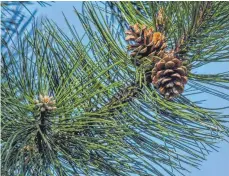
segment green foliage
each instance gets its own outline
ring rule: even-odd
[[[96,55],[97,59],[108,55],[107,59],[111,62],[123,61],[127,64],[119,66],[128,72],[128,78],[122,77],[115,79],[121,79],[126,83],[137,83],[141,89],[136,99],[130,102],[126,111],[133,119],[137,120],[138,124],[134,126],[133,130],[141,129],[139,135],[145,139],[139,143],[139,139],[134,138],[133,146],[143,151],[141,159],[146,158],[150,161],[149,168],[163,167],[160,171],[152,170],[148,170],[150,174],[159,175],[165,172],[168,174],[173,175],[167,168],[166,164],[179,172],[186,169],[179,164],[183,163],[198,167],[200,162],[208,152],[208,147],[214,147],[213,141],[220,139],[221,134],[228,134],[228,128],[224,126],[224,118],[227,116],[222,116],[219,111],[212,111],[201,108],[196,104],[183,95],[171,101],[164,100],[157,92],[152,85],[148,85],[144,79],[145,66],[149,65],[150,61],[146,58],[142,67],[136,67],[131,61],[132,58],[127,54],[125,47],[124,34],[125,26],[132,25],[136,23],[156,27],[155,17],[160,7],[164,8],[169,22],[165,30],[165,34],[168,40],[168,48],[173,50],[179,43],[180,37],[186,35],[187,37],[188,52],[184,53],[180,53],[184,59],[188,60],[188,66],[192,69],[196,68],[211,62],[228,62],[228,52],[226,52],[228,47],[228,4],[224,3],[213,3],[211,7],[211,18],[204,19],[201,24],[196,24],[198,19],[190,18],[199,15],[199,11],[195,9],[205,8],[206,4],[202,3],[187,2],[178,4],[173,2],[160,3],[154,2],[136,2],[139,7],[137,8],[135,4],[130,2],[109,2],[117,11],[107,8],[106,3],[93,3],[89,2],[84,4],[84,9],[83,14],[77,13],[77,14],[83,25],[90,41],[95,41],[92,50],[96,53],[102,53],[101,56]],[[199,92],[206,92],[228,101],[228,76],[228,72],[212,75],[214,74],[204,75],[190,72],[188,85],[186,92],[190,94],[195,94]],[[162,144],[169,148],[174,149],[165,154],[169,162],[156,162],[154,157],[159,156],[153,152],[154,147],[153,143]],[[200,55],[196,54],[201,47],[205,48]],[[193,41],[194,36],[199,40]],[[218,37],[221,42],[216,42]],[[224,39],[220,38],[224,33]],[[194,28],[201,31],[194,31]],[[210,87],[215,85],[214,89]],[[142,12],[138,12],[140,8]],[[126,117],[125,113],[122,117]]]
[[[116,66],[119,63],[113,64],[106,68],[100,65],[87,62],[87,48],[82,46],[79,42],[74,41],[74,52],[69,47],[66,53],[65,43],[71,47],[73,43],[69,40],[60,39],[55,31],[51,30],[47,33],[34,29],[33,35],[26,35],[11,47],[4,43],[9,52],[2,56],[2,90],[1,94],[2,116],[2,173],[9,175],[42,175],[45,173],[51,175],[67,175],[84,173],[86,175],[91,175],[96,173],[117,172],[121,173],[125,171],[120,163],[124,159],[125,144],[122,143],[122,139],[126,136],[131,134],[131,131],[127,129],[128,122],[124,123],[113,117],[114,111],[111,111],[112,106],[108,107],[99,107],[103,100],[108,96],[112,96],[111,90],[120,84],[117,82],[107,85],[103,81],[105,76],[111,68]],[[34,100],[38,98],[39,94],[53,96],[56,101],[56,105],[57,109],[44,115],[35,105]],[[32,147],[35,149],[29,152],[22,149],[28,146]],[[36,141],[41,136],[42,146],[39,146]],[[109,167],[111,161],[114,168]],[[42,118],[44,118],[45,123],[42,123]]]
[[[112,18],[109,20],[115,21],[113,16],[117,16],[116,20],[119,24],[123,24],[120,33],[124,32],[124,26],[132,25],[136,23],[143,24],[154,27],[156,30],[156,20],[157,14],[160,8],[164,8],[164,14],[166,19],[165,30],[164,34],[166,35],[168,44],[168,49],[175,49],[179,48],[178,54],[185,59],[188,60],[189,67],[193,70],[209,63],[220,62],[228,63],[229,53],[228,51],[229,47],[229,16],[228,12],[229,8],[228,3],[224,2],[147,2],[109,2],[108,4],[111,8]],[[203,90],[200,86],[201,91],[215,95],[227,100],[229,100],[228,94],[222,93],[228,89],[228,72],[212,75],[211,73],[204,75],[199,75],[191,72],[189,78],[195,82],[191,85],[201,82],[205,84]],[[213,91],[208,90],[206,86],[209,86],[213,81],[215,86]],[[218,88],[225,89],[219,93]],[[227,85],[221,85],[221,83],[227,83]],[[198,86],[194,88],[198,90]]]
[[[23,34],[24,30],[28,28],[29,24],[31,23],[35,16],[37,12],[37,10],[32,10],[34,11],[29,10],[29,6],[34,3],[32,2],[16,2],[9,1],[5,1],[1,2],[1,31],[2,39],[4,39],[8,44],[16,33],[21,34]],[[47,3],[45,2],[40,2],[38,1],[37,3],[44,7],[50,4]]]
[[[181,36],[185,35],[190,36],[184,45],[189,52],[179,53],[188,60],[191,68],[196,68],[210,62],[228,62],[228,53],[226,53],[228,38],[226,29],[228,22],[226,12],[228,5],[215,2],[212,6],[213,10],[211,18],[215,23],[204,23],[214,25],[211,27],[200,27],[196,22],[199,11],[194,9],[202,7],[200,2],[182,2],[178,5],[173,3],[141,2],[131,3],[127,2],[111,3],[112,10],[102,3],[89,2],[84,4],[83,14],[75,11],[85,30],[85,37],[79,37],[75,28],[71,26],[70,22],[66,19],[71,36],[67,36],[59,27],[49,20],[43,22],[40,28],[34,25],[32,35],[26,32],[24,37],[19,36],[17,41],[12,41],[12,45],[6,42],[2,43],[7,50],[2,56],[2,64],[1,97],[2,113],[1,122],[2,172],[6,175],[163,175],[172,175],[183,174],[188,165],[198,168],[201,162],[210,151],[216,148],[216,143],[228,136],[227,117],[221,114],[217,110],[202,108],[183,95],[171,101],[165,100],[152,85],[147,84],[143,75],[149,61],[146,57],[144,66],[136,67],[133,63],[125,48],[126,44],[123,39],[125,24],[133,24],[137,22],[155,27],[155,15],[162,5],[168,17],[172,16],[165,31],[170,49],[175,47]],[[190,72],[187,93],[207,92],[229,101],[228,95],[216,89],[210,89],[207,85],[228,89],[228,73],[205,75],[195,74]],[[39,94],[53,96],[56,101],[56,110],[44,113],[39,110],[33,101],[38,99]],[[201,54],[195,55],[200,47],[207,48]],[[222,41],[212,49],[217,39]],[[89,39],[89,43],[84,45],[85,39]],[[219,38],[226,31],[224,39]],[[199,39],[189,41],[193,36]],[[211,35],[205,35],[209,29]],[[197,28],[203,32],[196,32]],[[206,84],[201,86],[195,86],[198,84]],[[28,145],[34,149],[29,150]]]

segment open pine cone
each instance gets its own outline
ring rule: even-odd
[[[156,63],[154,68],[152,71],[152,75],[153,85],[157,88],[158,88],[161,94],[165,96],[166,99],[171,99],[177,96],[182,93],[184,89],[184,85],[186,84],[188,79],[187,76],[187,68],[183,65],[182,61],[175,57],[173,51],[172,51],[168,53],[165,53],[161,60],[157,63]]]
[[[163,34],[159,32],[154,32],[152,28],[147,29],[147,28],[144,24],[141,28],[139,25],[140,24],[136,24],[132,26],[130,26],[130,30],[128,30],[124,33],[127,35],[125,40],[128,41],[134,41],[134,44],[130,44],[127,48],[128,50],[132,51],[130,55],[134,57],[137,56],[139,56],[136,58],[140,59],[147,56],[162,56],[167,45],[165,42],[165,38]]]

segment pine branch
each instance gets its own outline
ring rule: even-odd
[[[174,175],[181,174],[186,170],[186,166],[199,167],[200,163],[210,151],[216,149],[215,144],[229,134],[226,125],[228,121],[226,116],[221,115],[215,110],[207,110],[198,106],[183,95],[171,101],[165,100],[152,85],[145,81],[145,73],[147,64],[136,67],[124,48],[126,44],[121,37],[115,30],[117,28],[110,29],[101,10],[94,7],[94,3],[85,3],[84,14],[76,13],[85,28],[86,35],[91,41],[86,47],[72,26],[68,25],[72,35],[68,36],[57,26],[49,21],[42,23],[44,28],[34,30],[32,35],[27,35],[16,43],[13,49],[6,45],[7,53],[4,57],[2,87],[2,118],[3,150],[2,154],[3,162],[3,170],[7,175],[22,174],[36,174],[83,175],[132,175]],[[43,130],[40,125],[46,123],[35,118],[41,112],[34,109],[34,100],[42,91],[55,97],[57,110],[51,112],[48,118],[50,122],[49,129]],[[46,147],[41,156],[36,149],[34,145],[35,137],[40,133]],[[29,150],[28,145],[34,146],[35,151]],[[194,79],[198,79],[197,75],[189,74]],[[222,82],[227,81],[225,72]],[[203,77],[211,83],[213,79]],[[40,164],[41,160],[45,160],[44,164]],[[32,155],[28,161],[28,154]]]
[[[58,35],[52,30],[48,31],[41,31],[36,27],[31,36],[27,34],[15,42],[15,48],[10,47],[4,42],[7,51],[4,55],[2,70],[2,97],[1,101],[2,107],[2,157],[3,161],[2,166],[2,172],[7,175],[20,174],[48,174],[80,174],[91,175],[95,173],[102,175],[106,174],[111,175],[127,175],[126,173],[136,172],[141,173],[141,171],[137,171],[137,166],[129,167],[129,163],[134,163],[134,161],[128,158],[128,149],[126,145],[123,141],[124,137],[132,133],[127,127],[129,123],[125,124],[114,118],[110,110],[113,107],[102,107],[99,113],[88,111],[88,109],[94,109],[102,103],[100,97],[104,98],[113,94],[112,89],[116,88],[120,84],[112,83],[105,87],[104,75],[119,63],[113,64],[107,68],[87,59],[87,54],[84,54],[88,49],[79,43],[63,42],[62,35]],[[56,109],[48,113],[42,110],[44,104],[40,107],[39,102],[34,104],[34,101],[40,93],[44,93],[54,97],[56,101]],[[79,78],[83,72],[83,81]],[[92,66],[91,69],[84,69],[88,66]],[[58,77],[54,77],[51,73],[55,73]],[[94,102],[100,102],[94,107]],[[71,53],[71,47],[75,49]],[[113,168],[107,167],[113,164]],[[36,109],[39,104],[40,109]]]
[[[106,107],[112,107],[112,109],[110,109],[110,112],[117,112],[117,111],[121,113],[122,112],[123,104],[129,103],[135,99],[141,91],[141,87],[140,89],[139,84],[133,83],[129,85],[119,90],[118,91],[118,92],[113,95],[113,96],[105,106]]]
[[[129,73],[128,78],[120,76],[123,82],[139,82],[136,80],[141,80],[143,86],[141,88],[141,93],[136,97],[135,101],[129,101],[128,106],[123,107],[122,114],[118,114],[119,119],[132,119],[132,126],[129,127],[137,132],[126,141],[136,153],[140,152],[143,159],[145,156],[148,160],[150,156],[154,159],[154,155],[148,155],[143,152],[149,151],[153,153],[150,149],[153,141],[149,136],[160,141],[165,141],[165,145],[173,146],[174,150],[180,150],[186,154],[183,160],[180,156],[178,160],[172,157],[169,159],[167,164],[171,163],[175,160],[181,162],[185,162],[189,157],[187,164],[197,167],[199,163],[209,151],[207,148],[214,145],[210,139],[211,134],[207,135],[209,129],[210,129],[219,134],[227,134],[226,126],[225,128],[218,123],[223,122],[213,113],[200,108],[194,103],[183,96],[179,97],[171,102],[165,101],[156,91],[152,86],[145,83],[142,78],[144,74],[144,67],[136,67],[132,61],[132,58],[125,55],[125,50],[123,49],[125,45],[122,39],[123,35],[117,36],[117,28],[113,26],[111,27],[103,15],[104,8],[96,3],[85,3],[83,15],[77,12],[77,14],[83,25],[88,36],[91,40],[96,41],[92,48],[93,52],[97,53],[96,57],[96,61],[99,62],[106,60],[106,54],[109,50],[109,59],[113,61],[122,60],[128,64],[126,65],[119,65],[120,70],[126,69],[124,70]],[[122,9],[123,17],[129,20],[141,19],[144,17],[136,18],[136,14],[133,13],[128,16],[124,13],[131,12],[133,10],[128,3],[123,3]],[[142,166],[149,173],[159,174],[155,170],[151,170],[148,162],[144,162]],[[182,169],[173,162],[172,167],[177,170]],[[215,122],[221,127],[219,128],[210,124]],[[209,140],[203,140],[205,135],[210,136]],[[176,136],[182,137],[174,143],[173,140],[176,140]],[[163,140],[165,136],[166,133],[169,137],[165,140]],[[144,136],[144,140],[142,142],[138,141]],[[154,161],[156,160],[150,160],[152,163],[159,164]],[[142,21],[137,21],[140,23],[147,21],[146,19]],[[174,174],[166,170],[169,175]],[[198,161],[194,161],[197,156]],[[135,15],[135,18],[130,17]],[[141,153],[138,149],[141,148]],[[199,133],[196,131],[202,131]]]
[[[138,23],[156,27],[158,11],[164,8],[164,13],[165,27],[166,31],[164,32],[168,39],[168,49],[175,49],[175,55],[181,59],[187,61],[191,70],[202,66],[212,62],[227,62],[227,56],[226,52],[228,45],[227,32],[226,28],[228,25],[227,20],[228,16],[226,11],[228,7],[227,4],[221,3],[211,3],[207,2],[197,3],[180,3],[180,5],[172,3],[160,3],[152,2],[124,3],[109,2],[105,5],[112,6],[110,10],[106,7],[106,13],[110,14],[110,18],[107,18],[107,22],[112,21],[120,24],[124,24],[128,30],[128,24],[134,24],[136,19]],[[92,5],[96,8],[99,8],[98,5]],[[124,27],[123,30],[117,33],[124,33]],[[133,14],[138,18],[132,18]],[[183,43],[187,40],[187,45]],[[217,91],[212,94],[217,95]],[[149,82],[152,80],[149,76]],[[183,19],[179,17],[183,15]],[[141,65],[137,62],[137,66]],[[147,14],[154,14],[153,16]],[[221,89],[224,86],[220,86]],[[146,77],[147,81],[148,77]]]

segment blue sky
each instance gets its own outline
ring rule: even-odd
[[[61,29],[65,31],[67,34],[70,33],[63,17],[62,11],[68,19],[71,24],[75,26],[79,34],[83,34],[83,29],[74,12],[73,5],[77,10],[81,11],[82,3],[80,2],[56,2],[51,4],[53,5],[49,7],[40,7],[36,2],[32,7],[32,9],[37,8],[38,10],[37,16],[42,17],[40,16],[47,17],[57,23]],[[185,175],[190,176],[229,176],[229,143],[223,142],[218,145],[220,147],[218,152],[212,152],[202,164],[199,170],[190,167],[191,173]],[[203,104],[208,107],[219,107],[228,106],[227,102],[218,98],[205,94],[207,95],[203,95],[203,99],[209,100]],[[215,65],[211,65],[201,68],[195,71],[202,73],[210,72],[214,71],[214,72],[226,70],[228,71],[229,63],[217,66]],[[223,112],[229,114],[229,110]]]

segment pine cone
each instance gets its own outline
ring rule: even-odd
[[[141,28],[139,25],[140,24],[136,24],[132,26],[130,26],[130,30],[125,31],[126,35],[127,35],[125,40],[128,41],[134,41],[134,44],[130,44],[127,48],[128,50],[132,51],[130,55],[134,57],[137,56],[139,56],[136,58],[140,59],[144,57],[151,56],[162,56],[167,45],[165,42],[165,38],[163,34],[159,32],[154,32],[152,28],[147,29],[147,28],[144,24]]]
[[[183,65],[182,61],[175,57],[173,51],[172,51],[168,53],[165,53],[161,60],[157,63],[155,65],[153,70],[152,71],[152,75],[153,85],[157,88],[158,88],[161,94],[165,96],[166,99],[171,99],[177,96],[182,93],[184,89],[184,85],[186,84],[188,79],[187,76],[187,68]]]
[[[163,8],[160,8],[157,14],[156,19],[156,26],[157,30],[161,32],[165,32],[166,29],[165,29],[167,21],[167,17],[166,16]]]

